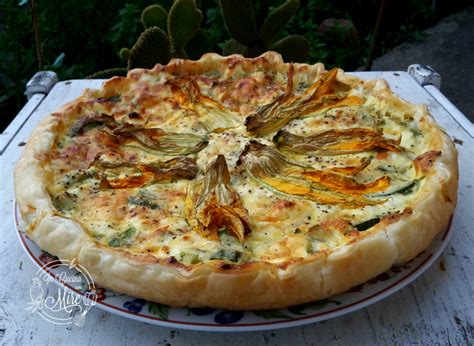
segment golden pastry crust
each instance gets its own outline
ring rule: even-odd
[[[437,234],[446,229],[456,204],[458,175],[457,166],[457,152],[448,136],[435,123],[424,106],[415,106],[402,101],[393,94],[385,81],[363,81],[339,71],[336,79],[350,85],[355,95],[363,94],[376,99],[381,108],[414,115],[425,139],[426,151],[435,153],[432,158],[417,157],[419,169],[423,174],[424,183],[399,212],[381,218],[380,222],[363,232],[359,232],[356,238],[334,248],[272,261],[255,258],[239,263],[220,260],[205,260],[195,264],[180,262],[173,256],[166,257],[104,245],[88,232],[82,221],[64,215],[55,208],[50,191],[51,171],[45,168],[45,160],[55,143],[57,135],[66,125],[65,118],[76,119],[81,111],[81,107],[95,91],[86,91],[84,95],[43,120],[34,132],[27,144],[15,171],[15,189],[16,199],[29,237],[43,249],[65,260],[77,260],[90,272],[96,283],[124,293],[173,306],[210,307],[230,309],[273,309],[325,298],[345,291],[372,278],[390,268],[393,264],[410,260],[426,248]],[[200,75],[209,70],[225,79],[231,79],[240,74],[251,74],[260,71],[278,71],[286,76],[290,64],[284,64],[278,54],[270,52],[254,59],[246,59],[240,56],[221,57],[215,54],[206,54],[198,61],[173,60],[166,66],[158,65],[150,71],[138,69],[130,71],[127,78],[114,78],[106,82],[101,97],[111,97],[119,90],[126,90],[146,76],[158,78],[165,73],[174,76]],[[320,79],[326,72],[321,64],[312,65],[294,64],[294,70],[309,82]],[[249,102],[236,103],[236,98],[228,94],[223,103],[244,115],[252,114],[256,106]]]

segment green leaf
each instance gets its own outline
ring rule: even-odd
[[[65,56],[64,52],[63,54],[62,52],[55,60],[51,66],[53,68],[57,68],[61,66],[64,60]]]
[[[173,49],[176,51],[182,50],[199,29],[202,18],[202,12],[197,8],[194,0],[176,0],[170,10],[168,20],[168,31]]]
[[[241,44],[234,39],[229,39],[231,40],[226,41],[223,48],[223,55],[226,56],[234,54],[243,54],[246,48],[246,46],[242,44]]]
[[[288,23],[296,12],[299,7],[299,0],[288,0],[280,6],[276,8],[268,15],[260,29],[259,36],[262,41],[268,44],[277,34],[283,30],[283,29]]]
[[[322,300],[311,302],[304,304],[306,309],[317,310],[324,308],[327,305],[331,303],[336,304],[334,305],[338,305],[342,304],[338,301],[328,299],[324,299]]]
[[[307,309],[314,310],[318,310],[324,308],[327,304],[332,303],[336,305],[342,304],[338,301],[336,301],[328,299],[324,299],[322,300],[316,301],[297,305],[289,307],[288,306],[288,311],[294,314],[299,315],[306,315],[305,310]]]
[[[167,320],[168,318],[169,311],[170,307],[166,305],[161,304],[152,302],[149,302],[148,312],[162,319]]]
[[[256,311],[252,311],[253,314],[261,318],[266,319],[272,319],[276,318],[285,319],[292,319],[292,317],[286,314],[279,310],[260,310]]]

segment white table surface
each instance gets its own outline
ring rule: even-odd
[[[464,144],[456,144],[459,154],[460,173],[458,215],[453,236],[445,251],[427,272],[410,285],[382,301],[353,313],[327,321],[292,328],[261,332],[217,333],[178,330],[146,324],[114,315],[95,307],[88,313],[84,327],[53,325],[27,309],[32,276],[37,269],[23,251],[16,236],[12,217],[13,191],[13,169],[22,149],[21,144],[26,141],[39,120],[62,104],[75,98],[87,87],[100,87],[101,81],[77,80],[58,83],[29,117],[25,124],[9,131],[21,129],[13,138],[2,138],[11,142],[0,158],[1,183],[0,222],[1,228],[0,253],[0,344],[52,344],[56,345],[83,344],[113,345],[130,344],[185,345],[229,344],[248,345],[376,344],[474,344],[474,159],[474,140],[452,118],[449,113],[405,72],[367,72],[357,74],[363,78],[385,78],[397,94],[414,103],[427,103],[432,114],[453,138],[460,140]]]

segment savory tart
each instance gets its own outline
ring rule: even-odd
[[[446,229],[457,200],[457,153],[449,137],[434,121],[424,106],[407,103],[394,95],[384,80],[364,81],[335,68],[327,72],[322,64],[309,65],[284,63],[278,53],[268,52],[255,59],[207,54],[198,61],[172,60],[167,66],[157,65],[152,70],[134,69],[125,77],[115,77],[105,82],[100,90],[86,90],[83,95],[45,118],[33,133],[16,167],[15,178],[16,199],[29,237],[43,249],[63,259],[78,261],[89,271],[97,283],[121,292],[172,306],[209,307],[232,309],[271,309],[320,299],[342,292],[379,274],[398,262],[408,261],[424,250],[438,233]]]

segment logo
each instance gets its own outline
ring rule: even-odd
[[[74,261],[62,260],[56,260],[46,264],[37,271],[32,279],[32,285],[29,292],[31,300],[29,304],[28,310],[38,314],[44,319],[55,324],[74,324],[82,327],[85,323],[85,319],[87,312],[97,303],[97,296],[94,283],[91,276],[84,267]]]

